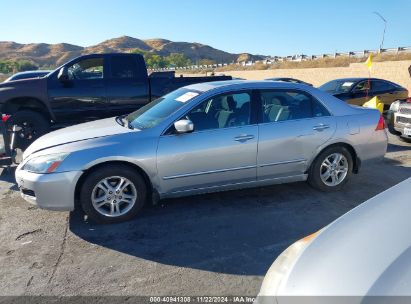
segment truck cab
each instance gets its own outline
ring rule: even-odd
[[[131,112],[150,101],[149,83],[146,66],[143,57],[137,54],[96,54],[83,56],[71,61],[52,73],[47,80],[48,97],[55,120],[59,122],[81,121],[109,117]]]

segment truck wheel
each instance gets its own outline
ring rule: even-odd
[[[327,149],[320,153],[314,161],[309,171],[308,181],[310,185],[319,190],[327,192],[336,191],[340,190],[348,181],[353,172],[353,161],[351,153],[345,148],[341,146],[335,146]]]
[[[11,130],[14,124],[18,126],[22,129],[16,133],[15,142],[14,147],[23,150],[27,148],[33,141],[50,131],[50,121],[43,115],[37,112],[29,110],[23,110],[15,113],[11,116],[7,122],[7,129]]]
[[[147,187],[145,182],[138,172],[125,165],[117,164],[112,164],[100,168],[90,174],[83,183],[80,194],[80,203],[85,213],[94,221],[100,223],[116,223],[129,220],[136,216],[144,205],[147,199]]]

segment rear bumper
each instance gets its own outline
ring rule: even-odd
[[[21,166],[19,166],[16,171],[15,177],[22,197],[29,203],[36,205],[40,208],[45,209],[63,211],[70,211],[74,210],[75,191],[75,187],[83,171],[76,171],[59,173],[41,174],[32,173],[27,171],[21,170]]]

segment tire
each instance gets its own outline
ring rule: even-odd
[[[21,130],[16,133],[15,140],[14,148],[18,148],[24,150],[35,140],[50,131],[50,121],[43,115],[37,112],[29,110],[22,110],[12,114],[12,115],[7,122],[7,129],[10,131],[14,125],[21,127]]]
[[[147,186],[144,180],[138,172],[127,165],[117,164],[113,164],[99,168],[88,175],[81,187],[80,194],[80,201],[83,211],[94,221],[100,223],[117,223],[126,221],[135,217],[144,205],[147,199]],[[115,192],[116,188],[128,184],[123,191]],[[119,183],[123,180],[123,184]]]
[[[335,146],[326,149],[318,155],[312,164],[309,171],[308,182],[311,186],[321,191],[328,192],[337,191],[342,189],[351,177],[353,170],[353,159],[351,154],[344,146]],[[333,161],[339,160],[334,157],[338,155],[342,156],[340,161],[337,166]],[[326,180],[327,172],[336,172],[335,177],[332,173]],[[329,166],[325,161],[328,159]]]

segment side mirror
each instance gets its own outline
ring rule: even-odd
[[[177,133],[181,134],[188,133],[192,132],[194,129],[194,125],[192,121],[187,119],[183,119],[183,120],[176,121],[174,124],[175,130],[176,128]]]
[[[58,80],[62,82],[66,82],[70,81],[69,75],[68,72],[68,68],[64,66],[59,70],[58,77],[57,75]]]

